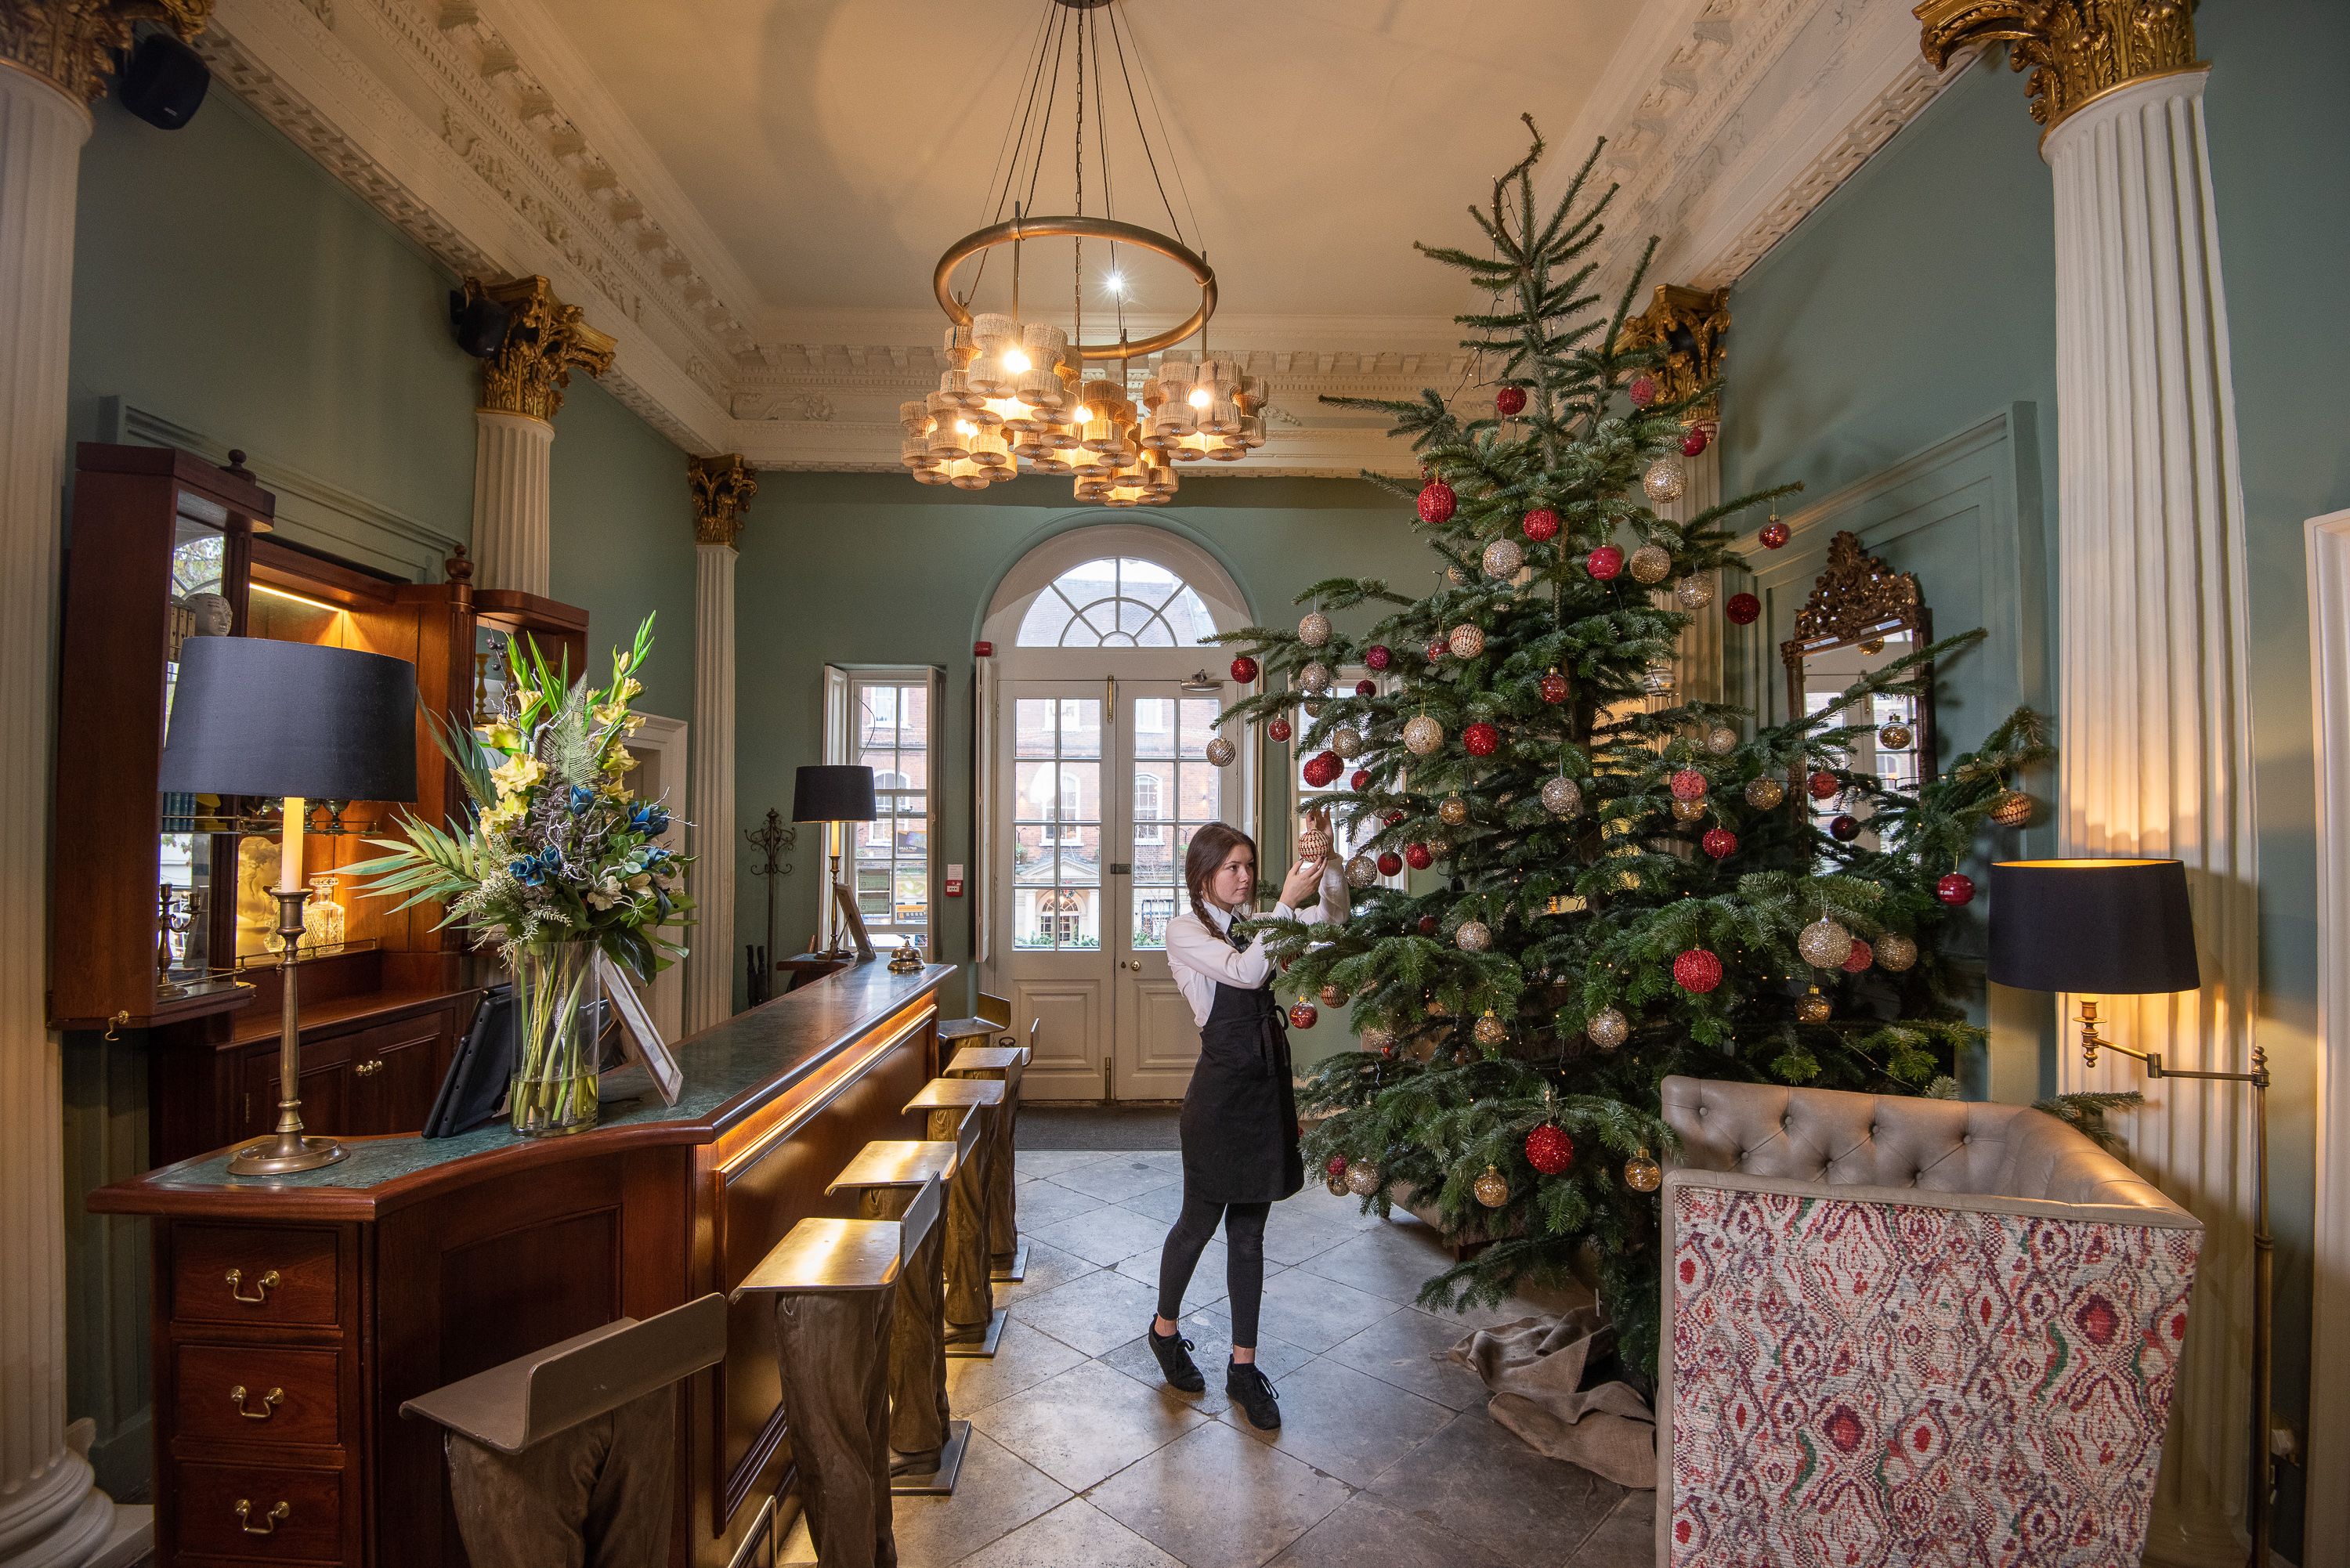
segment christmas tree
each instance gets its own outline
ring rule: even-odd
[[[1321,1062],[1305,1094],[1310,1165],[1382,1210],[1399,1195],[1480,1248],[1423,1293],[1429,1303],[1491,1302],[1524,1282],[1596,1281],[1628,1366],[1654,1366],[1659,1082],[1674,1073],[1873,1091],[1949,1092],[1955,1056],[1973,1042],[1939,943],[1946,921],[1973,891],[1955,868],[2014,771],[2045,754],[2036,717],[2021,712],[1913,794],[1844,766],[1858,731],[1839,715],[1878,692],[1913,692],[1968,637],[1918,650],[1861,680],[1831,711],[1746,735],[1741,710],[1706,702],[1652,709],[1646,681],[1693,615],[1713,613],[1711,572],[1732,559],[1725,521],[1781,492],[1742,497],[1676,524],[1644,504],[1678,495],[1688,407],[1657,397],[1656,350],[1622,344],[1637,275],[1607,317],[1588,287],[1608,194],[1586,195],[1595,153],[1547,214],[1533,202],[1540,136],[1473,215],[1491,252],[1419,246],[1492,294],[1491,310],[1460,317],[1493,388],[1492,412],[1462,417],[1435,390],[1414,401],[1343,400],[1389,413],[1425,466],[1414,504],[1444,585],[1417,599],[1377,581],[1336,576],[1307,589],[1297,629],[1250,628],[1233,673],[1266,683],[1226,714],[1287,739],[1302,702],[1306,781],[1347,786],[1327,797],[1356,841],[1354,919],[1345,928],[1267,921],[1287,990],[1352,1004],[1361,1048]],[[1801,795],[1839,796],[1865,836],[1830,836],[1814,826]],[[1333,667],[1353,662],[1387,674],[1389,690],[1333,689]],[[1419,893],[1378,884],[1405,867],[1429,872]],[[1357,636],[1336,624],[1366,606],[1380,617]]]

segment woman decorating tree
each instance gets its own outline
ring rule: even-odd
[[[1232,1353],[1226,1392],[1259,1429],[1278,1428],[1281,1417],[1273,1388],[1253,1364],[1263,1275],[1263,1234],[1270,1206],[1303,1188],[1291,1057],[1282,1014],[1271,987],[1274,968],[1261,937],[1243,942],[1231,928],[1249,913],[1256,895],[1256,846],[1247,835],[1219,822],[1199,828],[1188,849],[1185,870],[1191,908],[1170,921],[1165,941],[1170,971],[1201,1032],[1201,1048],[1180,1115],[1184,1203],[1162,1251],[1158,1310],[1148,1338],[1168,1383],[1180,1392],[1200,1393],[1206,1385],[1177,1325],[1183,1295],[1201,1254],[1221,1220],[1225,1231]],[[1336,924],[1348,918],[1347,888],[1335,860],[1298,857],[1284,881],[1274,917]],[[1308,824],[1327,840],[1327,818],[1318,810]],[[1318,910],[1305,902],[1319,888]]]

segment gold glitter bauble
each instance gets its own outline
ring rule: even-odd
[[[1342,1176],[1330,1176],[1326,1178],[1326,1189],[1333,1197],[1346,1197],[1351,1195],[1351,1189],[1346,1179]]]
[[[1423,846],[1433,858],[1440,858],[1449,854],[1451,847],[1451,840],[1442,835],[1430,834],[1424,836],[1422,842]]]
[[[1344,1179],[1347,1189],[1356,1197],[1367,1197],[1378,1190],[1381,1184],[1380,1175],[1376,1166],[1365,1161],[1349,1161],[1347,1167]]]
[[[1715,587],[1708,577],[1692,576],[1685,579],[1676,587],[1675,597],[1680,607],[1690,610],[1702,609],[1712,602],[1715,596]]]
[[[1642,1148],[1627,1161],[1624,1168],[1624,1178],[1627,1186],[1636,1191],[1643,1193],[1654,1192],[1660,1187],[1663,1174],[1660,1167],[1646,1148]]]
[[[1331,632],[1331,624],[1327,617],[1320,611],[1309,612],[1301,620],[1298,627],[1298,639],[1305,646],[1318,648],[1328,642]]]
[[[1579,786],[1572,780],[1561,775],[1545,781],[1540,792],[1540,798],[1544,808],[1555,815],[1562,817],[1573,816],[1580,812],[1583,802]]]
[[[1908,750],[1914,741],[1914,732],[1909,725],[1897,722],[1887,723],[1880,728],[1877,734],[1878,744],[1884,749],[1897,752]]]
[[[1342,758],[1352,759],[1359,755],[1363,748],[1363,738],[1358,731],[1349,726],[1340,726],[1330,736],[1330,749]]]
[[[1347,860],[1345,870],[1346,877],[1350,886],[1359,888],[1371,887],[1378,879],[1378,873],[1376,862],[1368,854],[1359,854]]]
[[[1796,1011],[1799,1021],[1807,1024],[1817,1024],[1826,1023],[1832,1015],[1832,1006],[1828,1000],[1814,988],[1798,1002]]]
[[[1702,800],[1674,800],[1671,804],[1671,812],[1676,820],[1685,823],[1692,823],[1702,819],[1710,810],[1709,803]]]
[[[1478,1200],[1487,1208],[1498,1209],[1508,1201],[1511,1194],[1508,1181],[1495,1167],[1490,1166],[1473,1183],[1473,1192]]]
[[[1643,481],[1644,490],[1653,504],[1665,504],[1679,500],[1685,491],[1687,480],[1686,467],[1679,457],[1668,453],[1657,459],[1646,472]]]
[[[1751,780],[1744,789],[1744,799],[1750,806],[1761,810],[1773,809],[1782,804],[1785,795],[1784,784],[1778,779],[1768,774]]]
[[[1302,711],[1306,719],[1311,720],[1318,718],[1323,711],[1323,703],[1315,700],[1307,700],[1302,703]]]
[[[1653,585],[1662,581],[1671,571],[1671,556],[1665,548],[1649,543],[1636,549],[1629,557],[1628,569],[1635,580],[1646,585]]]
[[[1451,586],[1462,586],[1466,579],[1458,566],[1447,566],[1444,575],[1446,579]]]
[[[1475,625],[1465,623],[1452,628],[1447,639],[1448,647],[1455,657],[1465,659],[1476,658],[1483,649],[1485,642],[1483,631]]]
[[[1629,1025],[1625,1014],[1611,1007],[1603,1010],[1588,1020],[1586,1032],[1589,1039],[1603,1051],[1613,1051],[1620,1047],[1629,1036]]]
[[[1469,919],[1456,929],[1454,939],[1457,947],[1461,950],[1473,953],[1486,950],[1491,946],[1492,935],[1490,929],[1482,922]]]
[[[1446,797],[1438,806],[1438,814],[1440,819],[1449,826],[1458,826],[1464,823],[1469,815],[1469,805],[1461,797],[1455,795]]]
[[[1854,939],[1851,931],[1838,922],[1825,916],[1804,928],[1799,935],[1796,948],[1805,962],[1820,969],[1839,969],[1851,952]]]
[[[1482,570],[1489,576],[1496,578],[1512,577],[1524,563],[1523,550],[1514,541],[1504,538],[1495,540],[1485,547],[1482,558]]]
[[[1403,742],[1413,753],[1423,756],[1432,753],[1443,744],[1444,733],[1441,724],[1432,718],[1421,713],[1405,723],[1402,732]]]
[[[1475,1023],[1472,1028],[1472,1035],[1479,1044],[1488,1045],[1499,1045],[1509,1038],[1508,1026],[1489,1008]]]
[[[1876,963],[1879,968],[1896,972],[1909,970],[1917,961],[1918,952],[1918,944],[1908,937],[1898,933],[1886,932],[1876,941],[1874,951]]]
[[[1219,767],[1229,766],[1237,757],[1237,749],[1232,741],[1222,736],[1215,736],[1209,741],[1205,748],[1205,758],[1212,764]]]
[[[1740,742],[1738,732],[1730,726],[1718,724],[1709,729],[1702,742],[1703,749],[1710,754],[1717,756],[1726,755],[1736,750]]]
[[[1996,798],[1988,813],[1990,819],[2000,826],[2021,827],[2030,824],[2033,810],[2033,801],[2022,791],[2008,790]]]
[[[1297,683],[1301,691],[1310,696],[1320,696],[1327,691],[1332,682],[1332,674],[1327,666],[1317,660],[1310,661],[1300,669],[1297,674]]]
[[[1346,992],[1334,983],[1326,983],[1319,991],[1319,1000],[1323,1006],[1335,1008],[1344,1005],[1347,999]]]

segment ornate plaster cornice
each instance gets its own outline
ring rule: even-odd
[[[694,506],[696,540],[701,544],[735,546],[745,519],[744,514],[758,488],[756,475],[742,453],[691,457],[688,467],[688,481]]]
[[[2097,94],[2142,78],[2198,67],[2190,0],[1923,0],[1913,11],[1920,26],[1922,55],[1939,69],[1959,52],[1997,42],[2008,43],[2011,69],[2030,72],[2025,84],[2033,119],[2049,130]]]
[[[131,47],[135,24],[151,21],[169,27],[183,40],[192,40],[204,29],[213,8],[213,0],[7,0],[0,5],[0,58],[47,78],[68,95],[87,104],[104,95],[116,52]]]
[[[498,353],[483,363],[482,410],[518,414],[553,422],[574,369],[599,378],[613,364],[616,344],[612,337],[587,324],[582,308],[559,300],[545,276],[533,275],[487,284],[469,275],[462,284],[467,300],[485,296],[507,307],[512,320]]]
[[[1619,347],[1659,348],[1665,356],[1657,372],[1663,402],[1678,402],[1693,396],[1721,376],[1730,319],[1727,287],[1707,290],[1675,285],[1659,285],[1648,311],[1627,321],[1618,339]],[[1718,400],[1710,397],[1682,412],[1685,425],[1719,424]]]

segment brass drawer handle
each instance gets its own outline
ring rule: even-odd
[[[241,1531],[251,1535],[273,1535],[279,1523],[290,1517],[290,1504],[284,1501],[279,1501],[264,1515],[265,1522],[256,1528],[249,1517],[253,1506],[249,1500],[239,1499],[234,1505],[234,1511],[240,1522]]]
[[[249,1304],[260,1304],[265,1303],[269,1292],[280,1284],[280,1275],[276,1270],[266,1271],[255,1282],[255,1293],[249,1295],[243,1293],[240,1288],[243,1279],[241,1269],[233,1268],[226,1272],[225,1280],[234,1300]]]
[[[261,1398],[262,1408],[255,1410],[246,1407],[247,1390],[244,1385],[237,1385],[230,1392],[230,1399],[244,1417],[252,1420],[268,1420],[274,1415],[276,1407],[282,1402],[284,1396],[282,1387],[272,1386]]]
[[[383,1070],[385,1064],[380,1058],[373,1058],[358,1064],[354,1070],[354,1075],[359,1077],[370,1077]]]

